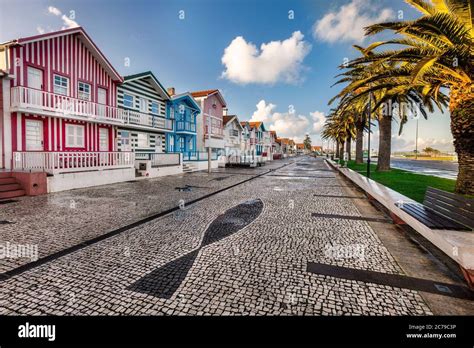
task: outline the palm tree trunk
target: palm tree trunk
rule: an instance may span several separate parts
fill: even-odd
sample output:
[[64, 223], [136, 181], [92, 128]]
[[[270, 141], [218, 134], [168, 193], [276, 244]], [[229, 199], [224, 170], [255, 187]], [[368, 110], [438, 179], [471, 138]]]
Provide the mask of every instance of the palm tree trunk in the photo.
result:
[[345, 142], [343, 141], [341, 141], [339, 145], [339, 151], [338, 155], [339, 159], [343, 159], [344, 146]]
[[451, 110], [451, 130], [454, 140], [454, 145], [458, 158], [459, 170], [456, 183], [455, 192], [461, 194], [465, 194], [474, 195], [474, 110], [474, 97], [470, 99], [464, 99], [459, 102], [456, 91], [452, 90], [451, 93], [451, 99], [457, 101], [455, 104], [455, 108]]
[[350, 162], [351, 158], [351, 145], [352, 139], [351, 141], [350, 136], [346, 142], [346, 151], [348, 154], [348, 159]]
[[357, 123], [356, 128], [357, 133], [356, 134], [356, 163], [359, 164], [363, 164], [363, 137], [364, 125], [361, 121], [361, 123]]
[[391, 115], [383, 115], [379, 121], [379, 142], [378, 161], [376, 171], [389, 171], [390, 169], [391, 140], [391, 124], [392, 119]]

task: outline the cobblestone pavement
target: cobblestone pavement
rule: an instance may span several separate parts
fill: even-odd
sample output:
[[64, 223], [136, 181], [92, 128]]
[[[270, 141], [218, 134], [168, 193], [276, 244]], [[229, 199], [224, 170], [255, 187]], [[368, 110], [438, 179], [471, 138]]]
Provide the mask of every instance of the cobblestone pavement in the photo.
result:
[[[136, 181], [68, 191], [33, 197], [19, 197], [16, 202], [0, 206], [0, 220], [9, 222], [0, 225], [0, 243], [38, 245], [39, 258], [45, 256], [91, 239], [154, 214], [162, 212], [177, 206], [183, 201], [184, 203], [248, 179], [252, 176], [260, 174], [294, 161], [294, 159], [286, 159], [282, 161], [275, 161], [258, 168], [219, 168], [211, 174], [201, 172]], [[29, 259], [0, 259], [0, 273], [29, 262]], [[191, 190], [181, 190], [191, 184]]]
[[[312, 213], [336, 214], [358, 216], [359, 212], [351, 199], [324, 197], [319, 195], [344, 195], [340, 182], [320, 159], [305, 158], [300, 161], [210, 197], [202, 201], [47, 263], [8, 279], [0, 283], [0, 314], [145, 315], [420, 315], [431, 314], [430, 310], [416, 291], [313, 274], [306, 271], [307, 261], [396, 274], [404, 273], [366, 221], [313, 217]], [[171, 277], [168, 286], [175, 287], [164, 296], [152, 291], [137, 291], [136, 283], [166, 268], [181, 264], [173, 261], [191, 253], [194, 261], [175, 285], [176, 278]], [[218, 230], [215, 222], [241, 224], [241, 228], [213, 238], [212, 243], [203, 241], [207, 230]], [[263, 202], [260, 214], [240, 215], [234, 211], [238, 205], [256, 201]], [[342, 257], [337, 251], [356, 246], [358, 253], [353, 257]], [[204, 183], [189, 181], [198, 187]], [[162, 280], [159, 286], [166, 286], [166, 281]], [[115, 185], [114, 189], [120, 189], [123, 185]], [[176, 273], [184, 271], [177, 266]], [[112, 192], [115, 198], [121, 193]]]

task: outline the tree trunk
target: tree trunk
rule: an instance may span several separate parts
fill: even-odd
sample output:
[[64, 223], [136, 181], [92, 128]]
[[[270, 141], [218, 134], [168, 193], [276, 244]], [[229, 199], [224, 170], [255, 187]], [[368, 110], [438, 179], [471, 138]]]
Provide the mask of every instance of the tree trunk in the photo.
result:
[[356, 163], [359, 164], [363, 164], [363, 137], [364, 125], [362, 122], [361, 124], [357, 124], [356, 143]]
[[352, 141], [349, 137], [348, 140], [346, 142], [346, 151], [348, 154], [348, 159], [350, 162], [351, 158], [351, 143]]
[[[379, 142], [378, 161], [376, 171], [389, 171], [390, 169], [391, 142], [391, 124], [392, 119], [391, 115], [383, 115], [379, 121]], [[370, 154], [370, 148], [369, 151]]]
[[338, 155], [339, 159], [343, 159], [344, 145], [345, 142], [343, 140], [341, 143], [340, 141], [339, 147], [339, 151]]
[[[474, 195], [474, 158], [473, 154], [474, 150], [474, 96], [472, 96], [470, 100], [465, 98], [456, 98], [458, 95], [457, 91], [451, 91], [451, 99], [456, 101], [455, 108], [451, 110], [451, 130], [454, 140], [454, 145], [458, 158], [459, 170], [456, 183], [455, 192], [461, 194], [465, 194]], [[463, 91], [459, 91], [461, 94]]]

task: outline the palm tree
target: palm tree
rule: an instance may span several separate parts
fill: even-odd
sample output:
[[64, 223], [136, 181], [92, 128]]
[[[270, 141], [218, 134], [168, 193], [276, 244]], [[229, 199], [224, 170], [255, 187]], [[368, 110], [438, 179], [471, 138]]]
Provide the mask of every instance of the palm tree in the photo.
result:
[[[434, 0], [430, 2], [423, 0], [405, 0], [423, 14], [419, 19], [376, 24], [365, 28], [369, 36], [389, 29], [402, 37], [401, 38], [373, 43], [365, 51], [373, 53], [352, 61], [355, 67], [361, 64], [392, 64], [393, 68], [375, 72], [367, 82], [374, 82], [380, 88], [387, 79], [399, 80], [399, 90], [417, 90], [423, 100], [430, 97], [437, 103], [442, 103], [442, 88], [449, 89], [450, 94], [451, 130], [454, 140], [455, 149], [458, 155], [459, 171], [455, 192], [466, 194], [474, 194], [474, 86], [474, 33], [473, 20], [474, 4], [469, 0]], [[380, 52], [372, 51], [385, 45], [400, 45], [401, 49], [390, 49]]]
[[344, 149], [344, 145], [346, 144], [346, 151], [350, 151], [350, 145], [351, 144], [347, 145], [355, 136], [355, 127], [353, 114], [341, 108], [337, 108], [332, 110], [328, 116], [324, 127], [321, 136], [324, 139], [332, 139], [336, 141], [337, 145], [337, 150], [336, 152], [339, 159], [343, 158]]

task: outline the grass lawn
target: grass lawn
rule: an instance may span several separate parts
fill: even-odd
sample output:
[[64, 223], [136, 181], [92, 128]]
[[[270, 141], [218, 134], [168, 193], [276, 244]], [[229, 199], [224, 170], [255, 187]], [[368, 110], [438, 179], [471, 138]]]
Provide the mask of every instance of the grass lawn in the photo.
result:
[[[455, 180], [426, 175], [419, 174], [399, 169], [393, 169], [387, 172], [376, 172], [376, 165], [372, 164], [371, 167], [371, 179], [384, 185], [422, 204], [427, 187], [431, 187], [450, 192], [454, 192], [455, 184]], [[347, 164], [349, 168], [365, 176], [366, 176], [367, 164], [355, 164], [355, 161], [351, 161]]]

